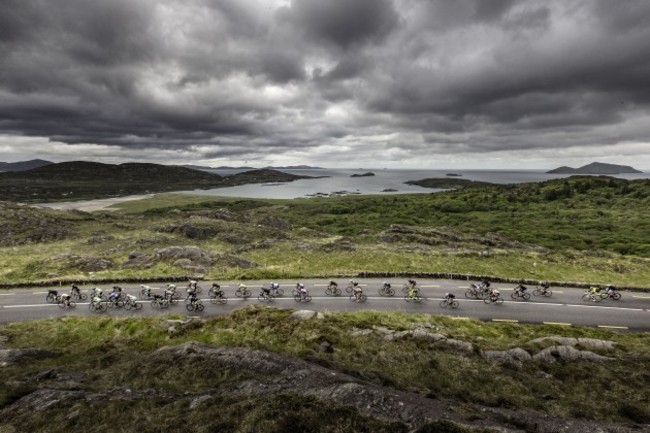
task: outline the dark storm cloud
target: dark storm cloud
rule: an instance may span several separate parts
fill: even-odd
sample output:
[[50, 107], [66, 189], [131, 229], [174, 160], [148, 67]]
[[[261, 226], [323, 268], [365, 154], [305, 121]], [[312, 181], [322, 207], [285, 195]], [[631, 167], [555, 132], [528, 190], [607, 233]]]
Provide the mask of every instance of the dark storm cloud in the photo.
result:
[[102, 1], [74, 0], [5, 0], [0, 15], [0, 134], [43, 137], [69, 144], [103, 144], [128, 149], [189, 149], [197, 158], [248, 157], [314, 152], [334, 155], [336, 145], [363, 155], [382, 144], [399, 154], [418, 155], [615, 144], [628, 141], [648, 142], [650, 127], [650, 79], [650, 5], [647, 1], [569, 0], [524, 1], [504, 0], [191, 0], [124, 0]]

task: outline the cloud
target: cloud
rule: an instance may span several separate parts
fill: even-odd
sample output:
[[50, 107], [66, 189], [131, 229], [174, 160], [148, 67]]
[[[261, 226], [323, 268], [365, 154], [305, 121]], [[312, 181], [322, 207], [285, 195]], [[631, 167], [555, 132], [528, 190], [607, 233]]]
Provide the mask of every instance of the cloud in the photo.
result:
[[22, 146], [3, 143], [0, 158], [45, 149], [27, 137], [42, 138], [52, 146], [52, 156], [70, 154], [59, 143], [82, 147], [87, 154], [108, 159], [107, 148], [126, 158], [135, 153], [157, 161], [161, 155], [181, 155], [186, 160], [247, 160], [276, 158], [338, 161], [337, 148], [349, 164], [351, 154], [380, 160], [382, 152], [394, 160], [421, 162], [431, 155], [485, 155], [511, 151], [529, 152], [532, 161], [563, 148], [593, 149], [596, 155], [619, 143], [647, 143], [650, 136], [650, 62], [650, 5], [641, 0], [618, 3], [602, 0], [485, 1], [481, 0], [328, 0], [136, 0], [89, 2], [85, 0], [6, 0], [0, 18], [0, 132]]

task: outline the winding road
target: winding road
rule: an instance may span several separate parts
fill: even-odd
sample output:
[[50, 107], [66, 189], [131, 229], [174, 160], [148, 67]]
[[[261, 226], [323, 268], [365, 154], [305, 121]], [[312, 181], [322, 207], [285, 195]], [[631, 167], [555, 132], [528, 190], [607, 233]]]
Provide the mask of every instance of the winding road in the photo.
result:
[[[621, 291], [622, 299], [618, 301], [607, 299], [597, 302], [586, 302], [581, 299], [585, 289], [552, 287], [553, 293], [551, 297], [532, 296], [529, 301], [513, 301], [510, 296], [515, 285], [493, 283], [493, 287], [499, 289], [505, 301], [502, 305], [486, 304], [480, 299], [466, 299], [464, 293], [471, 282], [458, 280], [417, 280], [425, 299], [420, 303], [405, 302], [401, 288], [405, 281], [399, 280], [389, 280], [396, 291], [395, 297], [382, 297], [377, 293], [383, 281], [378, 279], [364, 279], [359, 282], [369, 299], [363, 303], [351, 302], [344, 290], [348, 281], [338, 280], [339, 287], [344, 291], [342, 296], [327, 296], [324, 292], [327, 280], [301, 280], [310, 293], [313, 301], [306, 303], [297, 303], [290, 294], [296, 280], [278, 281], [285, 292], [284, 296], [275, 299], [271, 306], [284, 308], [338, 311], [352, 311], [364, 309], [447, 315], [458, 319], [473, 318], [487, 321], [520, 323], [541, 323], [558, 326], [586, 326], [610, 329], [650, 330], [650, 293]], [[269, 281], [245, 281], [253, 296], [245, 300], [234, 296], [234, 291], [240, 282], [230, 281], [219, 282], [229, 301], [224, 305], [214, 305], [209, 302], [206, 294], [213, 281], [201, 281], [202, 293], [198, 296], [203, 299], [205, 310], [200, 313], [188, 312], [182, 302], [167, 309], [161, 310], [151, 308], [148, 300], [143, 300], [144, 307], [140, 310], [110, 309], [102, 313], [92, 313], [88, 307], [88, 301], [82, 301], [73, 309], [62, 309], [45, 301], [48, 288], [21, 289], [0, 291], [0, 323], [62, 317], [66, 315], [108, 315], [112, 316], [149, 315], [176, 313], [206, 316], [225, 314], [246, 305], [259, 303], [257, 296], [262, 285], [269, 285]], [[454, 293], [460, 304], [459, 309], [441, 308], [438, 304], [446, 292]], [[139, 295], [140, 286], [135, 284], [121, 285], [127, 294]], [[62, 292], [69, 292], [69, 287], [51, 287]], [[178, 287], [184, 297], [185, 287], [179, 283]], [[90, 292], [91, 286], [84, 286], [81, 291]], [[110, 286], [103, 286], [105, 294], [110, 291]], [[153, 287], [165, 287], [161, 284]]]

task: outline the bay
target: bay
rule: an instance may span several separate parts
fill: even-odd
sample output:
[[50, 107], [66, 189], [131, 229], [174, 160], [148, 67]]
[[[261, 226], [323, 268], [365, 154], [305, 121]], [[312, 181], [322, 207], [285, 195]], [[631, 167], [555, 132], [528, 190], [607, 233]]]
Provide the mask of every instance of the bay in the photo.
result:
[[[569, 174], [550, 174], [542, 170], [427, 170], [407, 169], [403, 170], [387, 169], [365, 169], [321, 169], [279, 170], [291, 174], [320, 177], [312, 179], [302, 179], [291, 182], [266, 184], [252, 184], [206, 190], [183, 191], [181, 193], [202, 195], [252, 198], [289, 199], [320, 195], [377, 194], [433, 193], [441, 190], [404, 184], [406, 181], [430, 178], [456, 178], [502, 184], [537, 182], [569, 177]], [[617, 174], [615, 177], [630, 179], [650, 178], [650, 173]], [[229, 169], [207, 170], [222, 175], [230, 175], [247, 170]], [[375, 176], [359, 177], [350, 177], [354, 174], [359, 175], [370, 172]], [[447, 176], [452, 174], [460, 176]]]

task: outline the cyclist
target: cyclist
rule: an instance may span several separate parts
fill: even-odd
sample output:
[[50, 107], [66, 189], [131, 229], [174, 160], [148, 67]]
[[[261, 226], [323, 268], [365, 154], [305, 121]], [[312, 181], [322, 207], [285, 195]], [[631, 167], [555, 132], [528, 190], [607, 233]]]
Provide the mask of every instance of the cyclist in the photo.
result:
[[298, 294], [303, 298], [304, 298], [308, 295], [308, 291], [305, 287], [304, 284], [300, 283], [298, 289]]
[[444, 299], [449, 300], [447, 301], [451, 301], [455, 299], [455, 295], [451, 293], [446, 293], [444, 297]]
[[64, 305], [69, 307], [70, 305], [70, 303], [71, 295], [67, 294], [63, 293], [65, 294], [61, 294], [60, 300], [63, 304]]
[[499, 298], [500, 294], [499, 290], [495, 288], [491, 288], [490, 290], [489, 288], [489, 295], [490, 299], [495, 300]]
[[411, 299], [413, 299], [417, 297], [418, 293], [418, 291], [414, 284], [413, 286], [409, 286], [407, 293], [407, 296]]
[[169, 299], [171, 299], [176, 292], [176, 285], [172, 284], [167, 284], [167, 288], [164, 293], [165, 297]]
[[76, 296], [80, 297], [80, 290], [77, 285], [73, 284], [72, 283], [71, 290], [71, 295], [76, 295]]
[[329, 286], [332, 288], [337, 288], [338, 286], [338, 285], [335, 281], [331, 280], [330, 279]]
[[271, 289], [266, 287], [262, 286], [261, 291], [261, 293], [260, 293], [264, 298], [269, 299], [271, 298]]
[[188, 293], [188, 299], [190, 304], [194, 304], [196, 303], [198, 299], [197, 295], [195, 291], [191, 291], [189, 292]]
[[357, 281], [351, 281], [352, 284], [353, 282], [353, 293], [356, 299], [358, 300], [363, 292], [362, 293], [362, 288], [359, 286]]
[[597, 286], [591, 286], [589, 290], [591, 294], [597, 294], [601, 291], [601, 287]]
[[150, 286], [145, 285], [141, 285], [141, 290], [145, 297], [149, 298], [152, 296], [151, 291], [152, 290]]
[[609, 296], [612, 296], [615, 292], [616, 294], [617, 288], [613, 285], [609, 284], [606, 288], [608, 297]]
[[214, 297], [216, 298], [217, 297], [221, 298], [224, 297], [224, 293], [221, 289], [220, 285], [217, 283], [213, 283], [210, 291], [212, 292]]
[[409, 279], [408, 282], [408, 288], [411, 289], [415, 289], [417, 284], [415, 280], [413, 279]]
[[102, 289], [98, 287], [94, 287], [93, 290], [93, 294], [92, 292], [93, 297], [97, 297], [101, 298], [102, 294], [103, 294], [103, 290]]
[[383, 289], [386, 290], [387, 290], [391, 288], [391, 284], [385, 281], [383, 283]]
[[119, 299], [121, 292], [121, 288], [118, 286], [113, 286], [113, 290], [109, 293], [109, 298], [108, 296], [109, 301], [116, 301]]
[[192, 291], [196, 291], [198, 284], [199, 283], [195, 280], [190, 280], [188, 286], [188, 288], [192, 290]]
[[528, 290], [527, 287], [524, 286], [520, 284], [515, 288], [515, 292], [519, 295], [522, 295]]
[[279, 283], [273, 282], [270, 283], [270, 288], [274, 295], [278, 295], [278, 290], [280, 287]]

